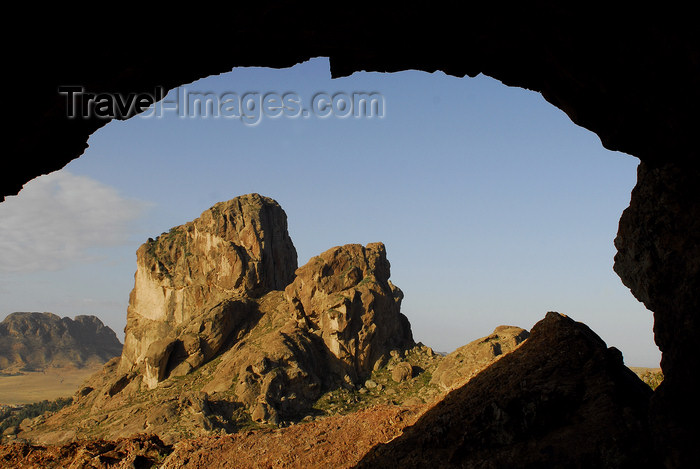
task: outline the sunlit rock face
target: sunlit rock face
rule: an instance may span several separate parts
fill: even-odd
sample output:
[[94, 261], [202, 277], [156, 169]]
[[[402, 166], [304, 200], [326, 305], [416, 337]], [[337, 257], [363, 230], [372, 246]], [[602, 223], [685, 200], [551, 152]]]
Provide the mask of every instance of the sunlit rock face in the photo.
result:
[[[167, 338], [173, 339], [179, 336], [180, 330], [193, 329], [191, 333], [196, 335], [205, 332], [191, 325], [196, 322], [202, 328], [211, 323], [221, 325], [221, 330], [214, 331], [202, 340], [209, 343], [207, 348], [216, 350], [246, 316], [241, 312], [246, 306], [234, 307], [221, 305], [224, 301], [239, 297], [256, 297], [272, 290], [282, 290], [292, 281], [297, 264], [297, 254], [287, 230], [286, 214], [275, 200], [255, 194], [250, 194], [219, 203], [207, 210], [196, 220], [177, 227], [142, 245], [137, 252], [137, 269], [128, 307], [125, 344], [120, 370], [126, 370], [136, 364], [145, 363], [146, 379], [149, 383], [157, 382], [168, 359], [165, 343], [152, 347], [157, 342]], [[207, 316], [216, 316], [219, 320], [213, 321]]]
[[[41, 426], [26, 431], [37, 441], [61, 443], [87, 434], [114, 437], [141, 431], [158, 432], [171, 443], [192, 431], [204, 435], [216, 430], [234, 431], [239, 426], [242, 412], [254, 421], [274, 424], [304, 415], [324, 391], [359, 388], [379, 362], [385, 365], [390, 357], [398, 357], [415, 344], [408, 319], [399, 311], [403, 293], [389, 281], [390, 266], [383, 243], [353, 244], [331, 248], [297, 270], [296, 252], [287, 232], [286, 216], [276, 201], [251, 193], [214, 206], [192, 222], [174, 228], [138, 248], [137, 270], [127, 315], [126, 342], [122, 356], [107, 363], [102, 371], [90, 378], [77, 394], [75, 403]], [[83, 418], [86, 408], [91, 418]]]
[[285, 290], [286, 299], [294, 305], [297, 319], [319, 335], [337, 361], [337, 365], [353, 380], [369, 374], [377, 361], [392, 350], [409, 348], [414, 344], [409, 322], [400, 311], [400, 304], [404, 294], [389, 281], [390, 265], [387, 259], [385, 246], [381, 243], [372, 243], [365, 246], [354, 244], [332, 248], [313, 258], [304, 266], [297, 270], [295, 280]]

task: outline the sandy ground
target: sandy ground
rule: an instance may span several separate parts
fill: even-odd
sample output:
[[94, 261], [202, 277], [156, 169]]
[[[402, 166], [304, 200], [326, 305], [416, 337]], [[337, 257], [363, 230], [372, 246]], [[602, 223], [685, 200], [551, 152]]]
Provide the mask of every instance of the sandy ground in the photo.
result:
[[59, 397], [70, 397], [78, 390], [83, 382], [90, 376], [101, 369], [103, 365], [97, 365], [80, 369], [74, 368], [49, 368], [42, 372], [27, 372], [18, 376], [0, 376], [0, 404], [23, 404], [36, 402], [44, 400], [53, 400]]

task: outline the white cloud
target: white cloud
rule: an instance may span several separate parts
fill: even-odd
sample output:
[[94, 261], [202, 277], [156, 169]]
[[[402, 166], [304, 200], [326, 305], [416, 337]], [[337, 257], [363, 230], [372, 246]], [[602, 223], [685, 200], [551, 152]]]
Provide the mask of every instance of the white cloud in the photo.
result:
[[144, 202], [124, 198], [113, 188], [87, 177], [75, 175], [63, 170], [33, 180], [26, 184], [18, 196], [7, 197], [5, 202], [0, 203], [0, 272], [28, 272], [46, 270], [58, 270], [72, 263], [93, 260], [95, 255], [90, 252], [95, 248], [123, 245], [128, 241], [132, 222], [141, 216], [146, 206]]

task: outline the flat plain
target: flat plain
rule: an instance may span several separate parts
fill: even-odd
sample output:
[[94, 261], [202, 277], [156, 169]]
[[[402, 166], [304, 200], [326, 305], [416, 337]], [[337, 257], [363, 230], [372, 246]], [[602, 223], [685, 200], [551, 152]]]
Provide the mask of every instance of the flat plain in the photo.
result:
[[0, 404], [12, 405], [19, 404], [25, 404], [47, 400], [53, 400], [60, 397], [70, 397], [78, 390], [80, 386], [89, 376], [102, 369], [102, 365], [95, 365], [82, 368], [63, 367], [59, 368], [49, 367], [43, 371], [31, 372], [24, 372], [20, 375], [12, 376], [6, 376], [0, 375]]

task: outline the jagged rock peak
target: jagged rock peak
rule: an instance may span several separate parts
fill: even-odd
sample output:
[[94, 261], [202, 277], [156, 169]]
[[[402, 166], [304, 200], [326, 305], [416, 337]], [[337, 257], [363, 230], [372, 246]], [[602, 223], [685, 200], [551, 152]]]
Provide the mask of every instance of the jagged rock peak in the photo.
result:
[[356, 243], [332, 248], [313, 258], [304, 266], [297, 270], [295, 280], [285, 290], [286, 299], [294, 306], [297, 319], [319, 334], [332, 354], [338, 359], [352, 380], [370, 373], [375, 363], [392, 350], [411, 348], [414, 343], [408, 319], [400, 312], [400, 304], [404, 293], [389, 280], [390, 266], [383, 243], [370, 243], [365, 247]]
[[0, 369], [40, 369], [47, 366], [73, 366], [80, 367], [93, 363], [103, 363], [120, 354], [123, 347], [113, 330], [103, 324], [101, 320], [94, 316], [80, 315], [73, 318], [63, 317], [47, 312], [17, 312], [9, 315], [0, 323]]
[[137, 250], [137, 268], [134, 288], [131, 293], [127, 314], [126, 338], [123, 357], [122, 370], [143, 361], [150, 345], [160, 339], [176, 337], [175, 329], [186, 327], [193, 319], [204, 314], [224, 301], [239, 297], [256, 297], [273, 290], [282, 290], [293, 280], [297, 262], [297, 254], [287, 230], [287, 215], [275, 200], [257, 194], [247, 194], [216, 204], [202, 213], [200, 217], [146, 242]]
[[[292, 281], [297, 264], [297, 253], [287, 231], [287, 220], [285, 212], [275, 200], [254, 193], [237, 197], [228, 201], [217, 203], [191, 222], [173, 228], [141, 246], [136, 254], [145, 262], [151, 262], [152, 271], [159, 279], [175, 287], [188, 287], [194, 284], [213, 282], [219, 289], [228, 293], [248, 294], [273, 290], [281, 290]], [[208, 261], [203, 265], [192, 265], [192, 261], [199, 261], [204, 254]]]

